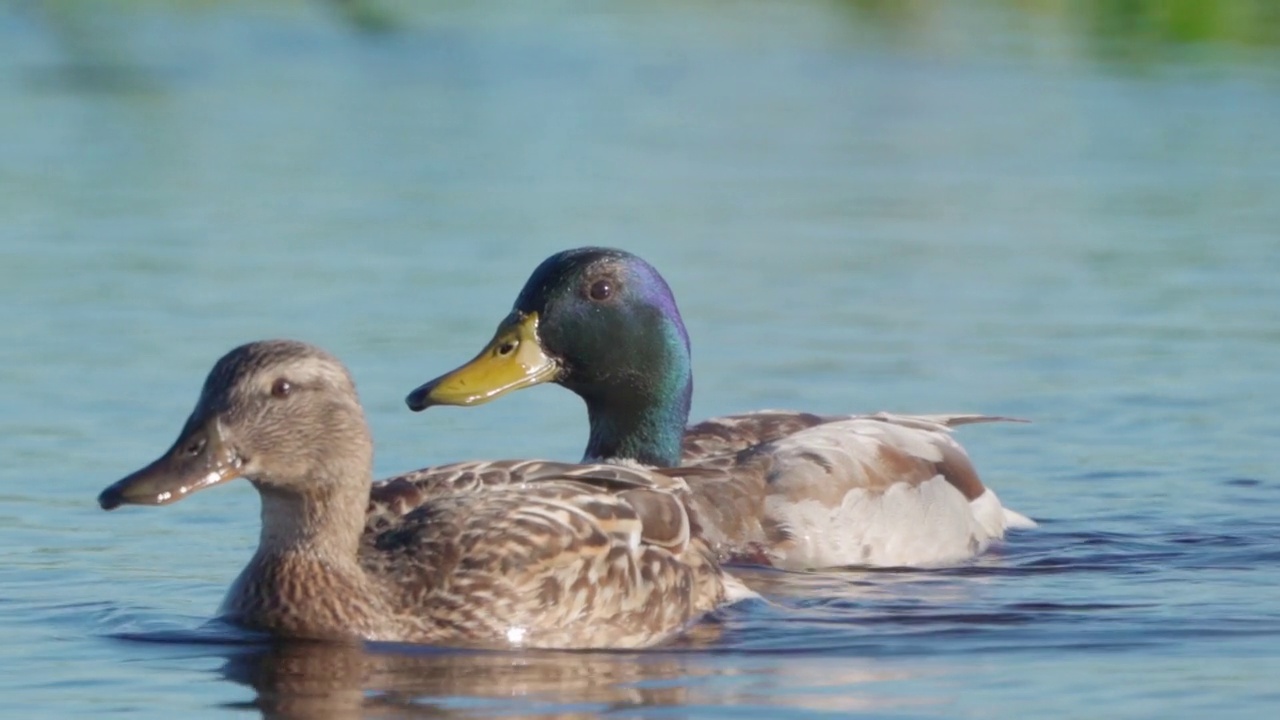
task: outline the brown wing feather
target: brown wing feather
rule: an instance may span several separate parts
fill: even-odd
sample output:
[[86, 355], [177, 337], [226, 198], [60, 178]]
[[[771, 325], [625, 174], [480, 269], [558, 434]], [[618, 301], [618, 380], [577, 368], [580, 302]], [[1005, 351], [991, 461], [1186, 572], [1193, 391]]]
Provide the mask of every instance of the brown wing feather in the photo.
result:
[[740, 452], [754, 446], [779, 440], [803, 430], [827, 423], [860, 418], [873, 419], [919, 429], [936, 430], [940, 427], [952, 428], [967, 424], [993, 422], [1028, 422], [1017, 418], [971, 414], [899, 415], [884, 412], [862, 415], [847, 414], [835, 415], [821, 415], [796, 411], [766, 410], [755, 412], [710, 418], [687, 428], [682, 442], [682, 464], [694, 463], [712, 457]]
[[510, 645], [514, 631], [523, 645], [566, 647], [647, 645], [676, 632], [724, 600], [724, 586], [712, 551], [696, 534], [684, 499], [687, 491], [682, 480], [634, 468], [512, 461], [504, 463], [472, 463], [409, 474], [376, 485], [371, 497], [374, 508], [363, 540], [362, 563], [371, 574], [388, 579], [389, 592], [400, 594], [399, 606], [431, 608], [430, 618], [406, 617], [415, 634], [427, 641], [440, 638], [477, 644]]
[[525, 485], [573, 478], [608, 489], [649, 488], [658, 487], [675, 490], [686, 489], [678, 479], [656, 474], [646, 469], [606, 464], [582, 464], [537, 460], [497, 460], [460, 462], [416, 470], [377, 482], [371, 487], [367, 527], [372, 530], [387, 527], [388, 523], [423, 505], [433, 498], [458, 494], [475, 493], [506, 485]]
[[710, 457], [735, 453], [757, 445], [785, 437], [804, 429], [845, 417], [841, 416], [824, 416], [808, 413], [789, 411], [761, 411], [757, 412], [711, 418], [686, 428], [682, 444], [682, 463], [686, 464]]

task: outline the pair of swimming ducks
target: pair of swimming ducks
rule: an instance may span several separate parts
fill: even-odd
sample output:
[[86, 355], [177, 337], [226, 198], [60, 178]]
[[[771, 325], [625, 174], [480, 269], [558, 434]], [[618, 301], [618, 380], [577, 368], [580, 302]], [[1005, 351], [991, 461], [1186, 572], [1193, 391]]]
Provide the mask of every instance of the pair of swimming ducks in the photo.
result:
[[1002, 419], [983, 416], [820, 415], [771, 411], [716, 418], [686, 428], [692, 390], [689, 341], [669, 286], [655, 269], [637, 256], [613, 249], [583, 248], [557, 253], [535, 269], [490, 343], [473, 361], [412, 391], [406, 401], [415, 412], [433, 405], [476, 405], [521, 388], [553, 381], [580, 395], [588, 407], [590, 435], [582, 464], [544, 461], [473, 461], [420, 470], [372, 483], [372, 441], [350, 373], [335, 357], [314, 346], [286, 340], [255, 342], [234, 349], [216, 363], [178, 439], [162, 457], [102, 491], [98, 502], [108, 511], [122, 504], [168, 504], [199, 490], [243, 476], [260, 492], [262, 526], [258, 549], [229, 592], [222, 611], [232, 622], [284, 637], [412, 642], [489, 647], [628, 648], [662, 643], [719, 606], [750, 594], [721, 564], [754, 562], [787, 570], [847, 566], [919, 566], [952, 563], [977, 555], [1011, 528], [1035, 524], [1002, 506], [949, 433], [956, 425]]

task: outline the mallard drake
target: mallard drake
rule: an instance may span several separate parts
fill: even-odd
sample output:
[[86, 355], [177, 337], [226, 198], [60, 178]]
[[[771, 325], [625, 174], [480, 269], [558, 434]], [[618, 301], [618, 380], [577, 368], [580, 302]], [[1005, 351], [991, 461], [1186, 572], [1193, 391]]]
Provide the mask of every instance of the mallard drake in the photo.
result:
[[107, 511], [126, 503], [156, 505], [179, 501], [190, 493], [240, 477], [247, 478], [260, 494], [262, 526], [258, 549], [225, 598], [223, 614], [237, 624], [290, 638], [357, 639], [490, 647], [629, 648], [660, 643], [728, 599], [724, 577], [685, 505], [687, 489], [680, 479], [644, 469], [529, 461], [464, 463], [416, 472], [372, 485], [372, 441], [353, 382], [346, 368], [328, 352], [303, 343], [277, 340], [245, 344], [222, 357], [211, 370], [195, 407], [174, 444], [162, 457], [103, 490], [98, 501]]
[[693, 389], [689, 339], [672, 292], [658, 271], [636, 255], [611, 248], [580, 248], [556, 253], [536, 268], [488, 345], [472, 361], [415, 389], [405, 400], [414, 412], [435, 405], [478, 405], [518, 389], [553, 381], [585, 400], [590, 428], [584, 459], [646, 467], [679, 468], [692, 490], [692, 504], [704, 523], [704, 532], [723, 560], [761, 562], [786, 569], [850, 566], [925, 566], [952, 563], [977, 555], [1012, 527], [1034, 526], [1030, 519], [1004, 508], [992, 490], [984, 486], [964, 449], [951, 436], [951, 427], [1007, 419], [978, 415], [819, 415], [781, 410], [714, 418], [686, 428]]

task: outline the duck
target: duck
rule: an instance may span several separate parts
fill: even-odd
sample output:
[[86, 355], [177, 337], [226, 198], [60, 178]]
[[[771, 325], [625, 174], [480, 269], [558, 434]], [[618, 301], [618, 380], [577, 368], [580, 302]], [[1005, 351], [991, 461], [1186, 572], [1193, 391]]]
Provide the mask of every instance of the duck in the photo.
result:
[[688, 487], [678, 476], [641, 468], [525, 460], [460, 462], [373, 482], [373, 442], [351, 374], [337, 358], [321, 348], [294, 340], [265, 340], [238, 346], [216, 361], [176, 441], [161, 457], [104, 489], [97, 500], [105, 511], [125, 505], [164, 505], [237, 478], [247, 479], [261, 498], [261, 529], [257, 550], [228, 591], [220, 614], [231, 623], [278, 637], [317, 640], [395, 642], [487, 648], [635, 648], [655, 645], [678, 635], [742, 591], [720, 567], [687, 504]]
[[434, 406], [476, 406], [527, 387], [551, 382], [575, 393], [586, 403], [589, 431], [583, 462], [679, 471], [691, 490], [691, 504], [703, 523], [703, 534], [723, 562], [769, 565], [786, 571], [849, 567], [924, 567], [950, 565], [974, 558], [1005, 537], [1006, 530], [1035, 527], [1034, 520], [1004, 507], [993, 490], [982, 482], [971, 460], [951, 431], [961, 425], [1016, 419], [978, 414], [821, 414], [783, 410], [767, 410], [713, 418], [688, 425], [693, 386], [690, 340], [671, 288], [656, 268], [635, 254], [615, 248], [585, 247], [556, 252], [536, 267], [488, 344], [472, 360], [417, 387], [405, 399], [415, 413]]

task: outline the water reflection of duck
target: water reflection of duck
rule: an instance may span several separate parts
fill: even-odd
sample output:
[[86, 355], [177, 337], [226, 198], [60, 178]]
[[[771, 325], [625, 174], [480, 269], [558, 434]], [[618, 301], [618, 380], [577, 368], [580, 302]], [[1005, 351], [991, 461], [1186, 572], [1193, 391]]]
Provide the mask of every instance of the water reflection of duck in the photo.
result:
[[[223, 676], [254, 689], [256, 697], [249, 705], [268, 718], [308, 718], [421, 717], [425, 718], [524, 717], [595, 718], [607, 714], [646, 716], [682, 715], [690, 708], [740, 709], [740, 715], [785, 716], [805, 711], [843, 716], [888, 712], [939, 704], [948, 698], [930, 697], [928, 689], [904, 691], [918, 672], [911, 663], [872, 657], [829, 656], [808, 652], [726, 654], [699, 652], [715, 639], [704, 639], [678, 651], [582, 652], [523, 651], [519, 653], [443, 650], [417, 647], [284, 641], [234, 652], [223, 666]], [[933, 676], [945, 671], [935, 665], [929, 671]], [[716, 627], [703, 623], [698, 630]]]
[[269, 718], [452, 717], [485, 717], [485, 700], [491, 701], [496, 714], [509, 714], [515, 709], [530, 713], [530, 703], [550, 705], [560, 703], [606, 709], [610, 707], [679, 705], [685, 702], [686, 687], [677, 681], [690, 675], [691, 656], [682, 654], [575, 654], [524, 652], [518, 654], [485, 652], [432, 651], [410, 648], [368, 648], [353, 644], [285, 641], [231, 656], [222, 671], [229, 679], [253, 687], [257, 695], [253, 705]]
[[638, 647], [665, 640], [726, 600], [726, 579], [694, 526], [683, 500], [687, 490], [679, 479], [646, 470], [531, 462], [456, 466], [421, 480], [401, 478], [371, 487], [372, 443], [352, 379], [340, 361], [318, 348], [291, 341], [263, 341], [238, 347], [217, 361], [177, 441], [163, 457], [104, 490], [98, 501], [107, 510], [124, 503], [166, 504], [195, 491], [239, 477], [249, 478], [262, 498], [262, 530], [258, 550], [227, 595], [224, 612], [237, 624], [295, 638], [343, 638], [506, 647]]
[[862, 565], [897, 566], [942, 564], [971, 558], [1005, 535], [1006, 528], [1034, 526], [1032, 520], [1004, 508], [993, 491], [982, 483], [966, 452], [949, 434], [956, 425], [1005, 419], [974, 415], [905, 416], [888, 414], [824, 416], [797, 412], [771, 411], [716, 418], [686, 428], [692, 391], [689, 340], [671, 290], [656, 269], [634, 254], [603, 248], [581, 248], [552, 255], [534, 271], [489, 345], [473, 361], [416, 389], [406, 400], [414, 411], [438, 404], [477, 405], [516, 389], [552, 381], [573, 391], [585, 400], [591, 425], [585, 460], [662, 467], [680, 466], [693, 491], [693, 504], [705, 520], [706, 534], [726, 559], [761, 561], [787, 569]]

